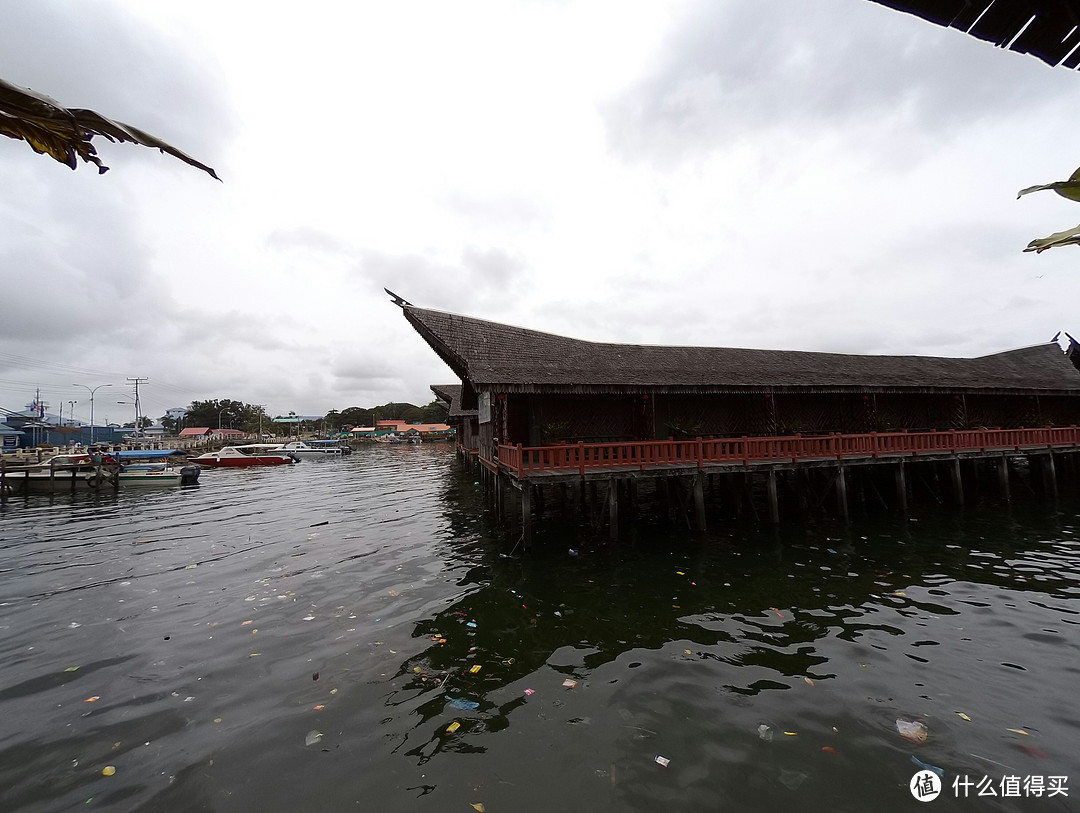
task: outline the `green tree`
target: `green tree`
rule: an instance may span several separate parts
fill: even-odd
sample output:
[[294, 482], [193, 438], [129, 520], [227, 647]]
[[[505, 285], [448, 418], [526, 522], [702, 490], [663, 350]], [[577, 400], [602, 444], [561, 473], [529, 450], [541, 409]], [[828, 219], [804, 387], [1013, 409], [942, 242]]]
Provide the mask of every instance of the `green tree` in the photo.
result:
[[185, 418], [185, 424], [190, 427], [204, 426], [212, 429], [223, 428], [231, 428], [251, 433], [259, 430], [260, 416], [262, 416], [264, 429], [270, 424], [262, 407], [231, 399], [212, 399], [204, 401], [193, 401], [188, 408], [188, 412]]
[[338, 414], [339, 425], [362, 426], [371, 426], [373, 422], [372, 410], [370, 409], [353, 406], [340, 411]]

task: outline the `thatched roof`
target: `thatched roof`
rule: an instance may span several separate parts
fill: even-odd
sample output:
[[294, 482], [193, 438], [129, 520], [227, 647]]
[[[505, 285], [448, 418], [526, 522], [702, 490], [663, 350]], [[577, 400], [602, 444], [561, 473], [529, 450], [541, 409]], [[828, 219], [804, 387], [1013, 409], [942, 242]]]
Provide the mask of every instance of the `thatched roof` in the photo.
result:
[[961, 30], [975, 37], [1016, 52], [1030, 54], [1053, 66], [1060, 65], [1074, 70], [1080, 63], [1080, 50], [1073, 51], [1080, 42], [1080, 14], [1074, 0], [871, 0], [900, 11], [916, 15], [936, 24]]
[[448, 419], [476, 417], [478, 413], [478, 409], [464, 409], [462, 405], [462, 386], [458, 384], [441, 384], [437, 385], [430, 385], [431, 390], [437, 398], [447, 403], [448, 407]]
[[1049, 343], [972, 359], [907, 356], [882, 356], [729, 348], [679, 347], [596, 343], [403, 304], [404, 316], [469, 388], [511, 393], [694, 392], [994, 392], [1059, 393], [1080, 395], [1080, 374], [1056, 344]]

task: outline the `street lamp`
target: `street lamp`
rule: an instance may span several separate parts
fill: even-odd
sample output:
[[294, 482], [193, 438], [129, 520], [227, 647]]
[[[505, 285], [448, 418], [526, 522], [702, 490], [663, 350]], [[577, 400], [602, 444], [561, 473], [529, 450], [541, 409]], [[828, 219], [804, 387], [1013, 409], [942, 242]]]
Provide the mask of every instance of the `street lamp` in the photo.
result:
[[110, 383], [98, 385], [92, 388], [86, 385], [76, 383], [72, 385], [86, 388], [90, 393], [90, 400], [91, 408], [90, 417], [91, 421], [90, 436], [90, 445], [94, 445], [94, 394], [98, 388], [112, 386], [114, 386]]
[[[74, 418], [73, 414], [74, 406], [79, 402], [76, 400], [68, 400], [69, 408], [69, 423], [74, 425]], [[61, 416], [61, 425], [63, 425], [63, 421]]]
[[222, 428], [222, 417], [224, 412], [228, 410], [228, 408], [223, 408], [219, 413], [219, 433]]

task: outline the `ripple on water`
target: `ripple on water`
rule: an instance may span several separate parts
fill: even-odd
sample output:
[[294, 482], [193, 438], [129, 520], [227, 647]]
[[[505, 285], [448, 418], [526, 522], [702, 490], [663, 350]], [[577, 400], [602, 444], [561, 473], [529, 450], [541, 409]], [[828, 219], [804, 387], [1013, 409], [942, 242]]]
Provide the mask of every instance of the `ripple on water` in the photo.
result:
[[[574, 539], [576, 556], [567, 556], [566, 525], [541, 526], [529, 555], [504, 557], [516, 539], [495, 529], [476, 481], [455, 476], [447, 448], [366, 448], [350, 458], [265, 471], [206, 471], [199, 489], [13, 502], [0, 511], [0, 712], [0, 772], [5, 810], [68, 810], [87, 801], [117, 809], [337, 809], [376, 802], [381, 811], [435, 808], [642, 810], [670, 809], [817, 810], [888, 808], [906, 804], [912, 752], [951, 773], [1000, 771], [1077, 775], [1075, 693], [1080, 614], [1070, 601], [1080, 583], [1080, 550], [1071, 534], [1075, 515], [1011, 508], [927, 516], [915, 525], [890, 517], [855, 520], [850, 528], [729, 525], [701, 538], [650, 523], [617, 547]], [[930, 734], [918, 749], [897, 734], [896, 719], [921, 720]]]

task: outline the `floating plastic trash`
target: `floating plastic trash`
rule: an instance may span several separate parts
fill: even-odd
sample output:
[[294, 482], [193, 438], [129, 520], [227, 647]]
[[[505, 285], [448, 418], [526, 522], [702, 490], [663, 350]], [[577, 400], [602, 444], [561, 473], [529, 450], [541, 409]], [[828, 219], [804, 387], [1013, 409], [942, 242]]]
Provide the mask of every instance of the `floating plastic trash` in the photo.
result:
[[911, 741], [921, 743], [926, 742], [928, 735], [928, 730], [922, 722], [915, 720], [906, 720], [899, 717], [896, 721], [896, 727], [900, 736]]
[[786, 769], [781, 769], [779, 780], [783, 784], [789, 789], [793, 791], [798, 789], [808, 777], [809, 775], [805, 773]]
[[656, 763], [663, 767], [667, 767], [670, 763], [669, 759], [661, 755], [657, 755], [654, 759]]
[[944, 770], [939, 767], [923, 762], [913, 755], [911, 755], [910, 760], [921, 769], [930, 771], [936, 774], [940, 779], [944, 780]]
[[760, 724], [757, 729], [758, 737], [764, 741], [769, 742], [773, 742], [774, 733], [770, 726], [764, 724]]
[[309, 746], [319, 743], [323, 737], [323, 735], [320, 731], [312, 730], [307, 733], [305, 740], [305, 745]]
[[577, 686], [577, 681], [572, 679], [567, 678], [562, 682], [562, 686], [566, 688], [573, 688]]
[[957, 715], [962, 719], [966, 721], [971, 721], [971, 718], [966, 714], [962, 712], [956, 712]]
[[472, 806], [474, 810], [478, 811], [478, 813], [485, 813], [485, 806], [481, 803], [474, 803], [470, 806]]
[[470, 628], [476, 628], [478, 624], [474, 621], [470, 621], [466, 623], [466, 626]]
[[107, 777], [112, 776], [116, 773], [116, 767], [109, 765], [111, 766], [106, 766], [101, 770], [102, 775]]
[[451, 734], [457, 731], [460, 727], [460, 722], [454, 721], [446, 728], [446, 732]]
[[530, 696], [535, 693], [535, 690], [531, 688], [526, 688], [523, 692], [526, 696]]
[[474, 710], [479, 707], [479, 703], [477, 702], [462, 698], [448, 698], [448, 704], [455, 708], [463, 710]]
[[477, 665], [472, 666], [469, 671], [474, 674], [478, 673], [481, 671], [481, 667], [479, 664], [475, 664]]

